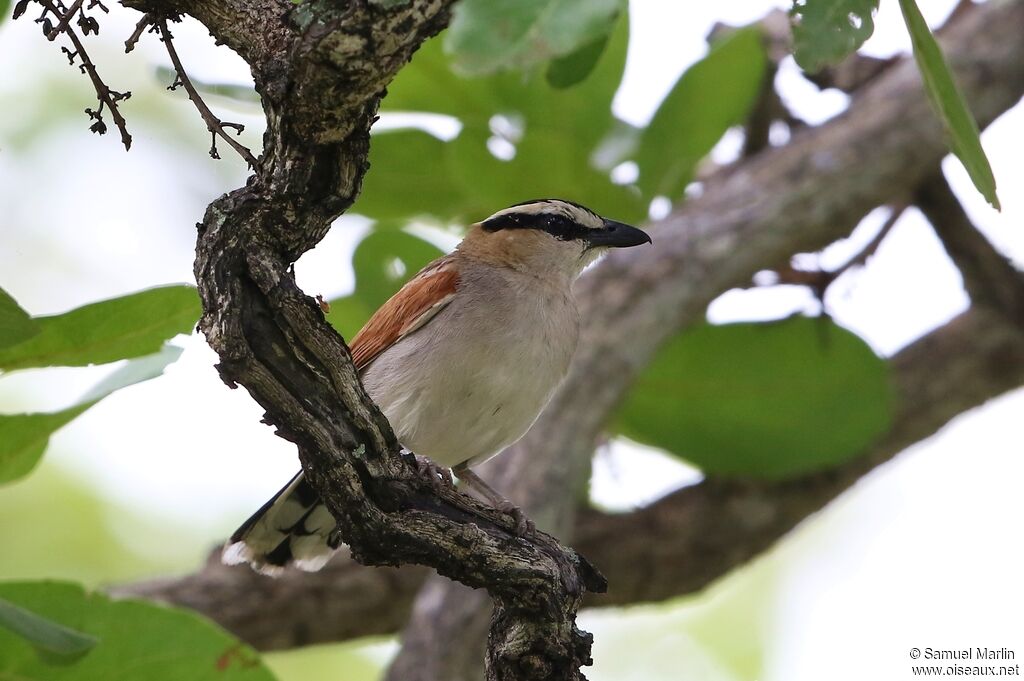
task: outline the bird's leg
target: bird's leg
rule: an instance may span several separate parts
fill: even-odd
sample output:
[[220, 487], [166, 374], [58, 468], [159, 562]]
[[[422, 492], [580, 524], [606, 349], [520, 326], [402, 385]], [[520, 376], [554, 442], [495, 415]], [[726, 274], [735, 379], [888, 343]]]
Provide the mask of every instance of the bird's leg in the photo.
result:
[[465, 464], [460, 464], [453, 469], [455, 475], [469, 487], [475, 490], [489, 502], [496, 509], [511, 516], [515, 526], [515, 533], [519, 536], [532, 535], [535, 531], [535, 525], [524, 513], [521, 509], [506, 498], [469, 469]]
[[440, 466], [427, 457], [410, 452], [414, 458], [417, 470], [431, 485], [437, 491], [447, 488], [450, 489], [454, 487], [452, 473], [450, 469]]

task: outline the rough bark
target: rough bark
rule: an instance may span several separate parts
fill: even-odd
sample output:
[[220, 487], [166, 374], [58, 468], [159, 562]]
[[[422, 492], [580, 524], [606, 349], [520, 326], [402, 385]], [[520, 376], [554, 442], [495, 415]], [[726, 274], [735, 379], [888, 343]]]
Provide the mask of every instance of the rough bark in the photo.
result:
[[199, 226], [195, 273], [204, 311], [199, 326], [220, 358], [218, 370], [228, 386], [243, 385], [266, 412], [265, 419], [280, 436], [296, 444], [305, 473], [338, 521], [338, 531], [358, 562], [377, 565], [424, 564], [471, 587], [487, 589], [495, 604], [487, 656], [488, 680], [580, 679], [580, 667], [589, 663], [590, 635], [575, 628], [575, 613], [585, 592], [603, 590], [604, 579], [581, 557], [544, 533], [527, 539], [514, 536], [508, 517], [453, 491], [435, 492], [402, 455], [389, 425], [363, 391], [343, 340], [326, 322], [317, 303], [297, 289], [291, 269], [292, 262], [322, 239], [334, 219], [353, 203], [366, 170], [369, 132], [386, 85], [422, 42], [445, 26], [452, 0], [409, 0], [405, 2], [246, 2], [231, 0], [181, 3], [134, 0], [129, 4], [160, 17], [176, 12], [193, 13], [219, 39], [249, 61], [268, 121], [262, 156], [248, 184], [212, 202]]

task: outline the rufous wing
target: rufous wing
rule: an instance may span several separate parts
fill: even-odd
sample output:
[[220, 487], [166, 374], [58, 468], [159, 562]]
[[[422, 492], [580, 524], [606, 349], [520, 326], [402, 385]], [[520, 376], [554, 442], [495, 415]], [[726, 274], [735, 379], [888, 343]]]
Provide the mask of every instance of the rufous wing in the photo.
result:
[[381, 353], [399, 340], [423, 326], [451, 301], [459, 282], [459, 273], [456, 265], [449, 256], [428, 265], [377, 310], [352, 340], [349, 347], [357, 370], [362, 371]]

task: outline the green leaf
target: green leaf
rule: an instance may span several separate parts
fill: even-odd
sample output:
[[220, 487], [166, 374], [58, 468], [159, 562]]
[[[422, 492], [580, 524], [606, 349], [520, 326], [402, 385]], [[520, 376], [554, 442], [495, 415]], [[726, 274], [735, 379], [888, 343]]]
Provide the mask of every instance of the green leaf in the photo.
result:
[[442, 52], [441, 36], [429, 40], [416, 52], [410, 65], [400, 71], [382, 104], [386, 111], [414, 111], [438, 113], [457, 117], [467, 125], [486, 128], [491, 118], [498, 114], [523, 116], [527, 123], [527, 134], [534, 128], [557, 129], [571, 132], [582, 140], [597, 140], [612, 126], [611, 103], [622, 79], [629, 37], [628, 16], [623, 13], [594, 69], [579, 86], [566, 90], [555, 89], [534, 74], [504, 73], [482, 78], [464, 79], [454, 74], [449, 60]]
[[381, 306], [424, 266], [445, 254], [442, 250], [427, 241], [406, 232], [398, 231], [374, 231], [361, 241], [353, 256], [353, 266], [356, 278], [356, 290], [362, 300], [375, 309]]
[[527, 69], [556, 57], [564, 56], [606, 34], [611, 30], [620, 9], [620, 0], [521, 0], [511, 3], [488, 0], [462, 0], [455, 8], [445, 47], [454, 57], [455, 68], [466, 74], [486, 74], [502, 69]]
[[637, 381], [617, 418], [619, 432], [634, 440], [662, 448], [699, 466], [708, 474], [771, 478], [783, 478], [834, 466], [856, 455], [887, 430], [891, 421], [891, 396], [886, 365], [859, 337], [827, 320], [797, 317], [778, 322], [699, 326], [675, 338], [663, 348]]
[[487, 85], [488, 79], [465, 79], [458, 76], [452, 70], [450, 61], [443, 51], [441, 35], [426, 41], [414, 54], [410, 63], [399, 72], [388, 88], [382, 103], [382, 110], [393, 112], [426, 112], [443, 114], [463, 118], [488, 118], [496, 105]]
[[0, 414], [0, 483], [5, 483], [25, 476], [34, 468], [45, 451], [51, 435], [114, 391], [161, 375], [165, 367], [177, 360], [182, 351], [179, 347], [167, 345], [158, 353], [129, 361], [85, 394], [73, 406], [51, 413]]
[[439, 172], [436, 161], [443, 156], [446, 143], [430, 134], [420, 130], [407, 129], [374, 134], [371, 138], [369, 161], [372, 171], [367, 173], [362, 190], [352, 210], [377, 220], [391, 220], [408, 219], [420, 215], [443, 215], [454, 218], [451, 213], [466, 203], [462, 190], [448, 173]]
[[487, 148], [488, 131], [467, 126], [457, 139], [447, 145], [444, 161], [448, 170], [467, 192], [471, 191], [479, 203], [477, 214], [482, 218], [500, 208], [528, 199], [546, 197], [564, 197], [579, 201], [606, 216], [629, 222], [645, 217], [645, 206], [635, 191], [612, 183], [605, 172], [595, 170], [590, 159], [594, 151], [578, 144], [578, 140], [554, 130], [535, 129], [524, 137], [516, 147], [516, 155], [511, 161], [496, 159]]
[[0, 597], [0, 626], [20, 636], [41, 651], [63, 656], [79, 656], [93, 648], [98, 642], [97, 638], [69, 628], [16, 605]]
[[256, 652], [207, 620], [190, 611], [132, 600], [112, 600], [98, 593], [88, 593], [77, 585], [59, 582], [0, 582], [0, 596], [20, 607], [99, 639], [100, 643], [86, 655], [71, 663], [38, 655], [35, 648], [21, 637], [0, 628], [0, 678], [22, 681], [94, 681], [115, 679], [157, 681], [272, 681], [273, 677]]
[[582, 46], [566, 56], [553, 60], [546, 71], [547, 82], [554, 88], [563, 89], [573, 86], [585, 80], [595, 67], [608, 42], [610, 33]]
[[329, 301], [330, 310], [325, 316], [327, 321], [342, 335], [346, 342], [350, 342], [376, 310], [370, 307], [355, 293], [349, 295]]
[[[524, 140], [534, 131], [558, 134], [588, 154], [614, 126], [615, 119], [611, 111], [612, 101], [622, 82], [629, 39], [629, 28], [627, 17], [624, 13], [616, 23], [605, 49], [599, 56], [596, 66], [584, 80], [571, 88], [559, 89], [552, 87], [539, 71], [530, 74], [512, 73], [498, 74], [482, 81], [489, 87], [496, 104], [491, 113], [524, 118]], [[468, 126], [487, 123], [488, 119], [466, 120]], [[545, 156], [552, 156], [559, 151], [553, 148]]]
[[[541, 196], [561, 196], [579, 201], [611, 217], [628, 222], [646, 217], [646, 204], [635, 189], [612, 184], [607, 167], [598, 169], [597, 152], [606, 136], [618, 130], [610, 105], [623, 77], [630, 28], [623, 13], [591, 73], [580, 83], [570, 89], [555, 89], [539, 74], [504, 73], [468, 80], [453, 75], [436, 39], [427, 42], [415, 55], [410, 66], [400, 72], [383, 103], [388, 111], [423, 111], [458, 116], [464, 129], [453, 141], [445, 142], [411, 131], [390, 139], [391, 133], [380, 134], [371, 141], [371, 170], [367, 176], [367, 194], [355, 207], [363, 214], [399, 222], [429, 213], [441, 222], [462, 223], [478, 220], [509, 204]], [[516, 148], [512, 162], [497, 159], [487, 147], [490, 138], [502, 139]], [[502, 118], [513, 123], [509, 132], [494, 125]], [[440, 162], [423, 165], [423, 158], [439, 158]], [[422, 179], [424, 166], [435, 176]], [[428, 192], [413, 188], [421, 180]], [[398, 196], [409, 187], [410, 197]]]
[[790, 13], [793, 23], [794, 57], [798, 64], [806, 71], [814, 73], [829, 65], [837, 63], [860, 47], [872, 34], [874, 29], [873, 14], [878, 8], [878, 0], [795, 0]]
[[10, 17], [10, 0], [0, 0], [0, 24], [1, 24]]
[[95, 403], [88, 403], [52, 413], [13, 414], [15, 415], [0, 414], [0, 485], [23, 477], [33, 470], [46, 450], [51, 435], [90, 407]]
[[371, 233], [360, 242], [353, 256], [353, 266], [355, 273], [356, 287], [353, 295], [330, 301], [331, 310], [326, 319], [349, 341], [375, 311], [394, 294], [423, 267], [444, 254], [439, 248], [407, 232], [391, 230], [378, 231]]
[[0, 289], [0, 348], [7, 347], [24, 341], [39, 332], [38, 325], [32, 321], [28, 313], [19, 306], [13, 298], [2, 289]]
[[636, 158], [640, 171], [638, 184], [647, 199], [663, 195], [675, 200], [692, 178], [698, 162], [707, 154], [730, 127], [741, 123], [746, 119], [760, 92], [763, 82], [766, 59], [760, 33], [755, 26], [736, 31], [714, 44], [707, 55], [684, 72], [663, 102], [642, 134]]
[[1001, 207], [996, 191], [996, 182], [988, 159], [981, 144], [979, 128], [954, 80], [950, 69], [935, 38], [928, 27], [914, 0], [900, 0], [900, 5], [912, 41], [914, 54], [928, 94], [948, 133], [952, 151], [962, 162], [976, 188], [993, 207], [1000, 211]]
[[84, 366], [143, 356], [158, 351], [166, 340], [180, 333], [189, 333], [196, 324], [201, 310], [194, 287], [178, 285], [151, 289], [121, 297], [87, 305], [59, 315], [33, 318], [40, 332], [26, 341], [0, 349], [0, 370], [55, 366]]

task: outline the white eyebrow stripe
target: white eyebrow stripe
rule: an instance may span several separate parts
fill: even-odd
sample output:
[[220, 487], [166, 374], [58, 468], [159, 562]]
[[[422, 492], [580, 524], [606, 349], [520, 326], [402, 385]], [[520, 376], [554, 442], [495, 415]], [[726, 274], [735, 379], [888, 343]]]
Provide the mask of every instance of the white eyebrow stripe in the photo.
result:
[[560, 199], [544, 199], [509, 207], [499, 211], [487, 218], [484, 222], [501, 216], [518, 214], [523, 215], [534, 215], [553, 214], [560, 215], [586, 228], [595, 229], [603, 227], [605, 220], [589, 209]]

